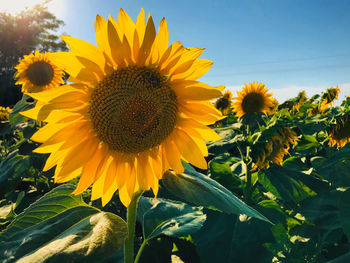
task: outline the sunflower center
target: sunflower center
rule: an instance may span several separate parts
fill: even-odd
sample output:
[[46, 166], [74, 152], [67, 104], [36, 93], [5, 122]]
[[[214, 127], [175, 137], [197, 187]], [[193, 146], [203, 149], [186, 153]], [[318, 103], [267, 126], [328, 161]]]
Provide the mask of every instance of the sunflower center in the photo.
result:
[[125, 68], [117, 70], [100, 81], [97, 87], [93, 92], [91, 96], [90, 116], [95, 130], [100, 140], [108, 144], [110, 148], [116, 151], [127, 153], [137, 153], [149, 149], [158, 145], [171, 133], [175, 126], [177, 115], [177, 100], [175, 94], [169, 85], [167, 78], [163, 76], [156, 70], [143, 67], [130, 66]]
[[47, 85], [52, 81], [54, 73], [53, 69], [51, 65], [45, 62], [41, 61], [37, 62], [36, 62], [29, 66], [28, 70], [27, 71], [27, 76], [31, 82], [38, 86], [43, 86]]
[[258, 93], [248, 93], [244, 98], [242, 102], [242, 107], [244, 112], [247, 113], [252, 113], [259, 112], [263, 109], [264, 103], [264, 99], [262, 95]]

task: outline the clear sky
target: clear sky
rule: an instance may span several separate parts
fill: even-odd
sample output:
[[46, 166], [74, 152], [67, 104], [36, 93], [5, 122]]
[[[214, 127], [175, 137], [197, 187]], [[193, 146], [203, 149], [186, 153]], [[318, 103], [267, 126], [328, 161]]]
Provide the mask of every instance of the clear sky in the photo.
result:
[[294, 95], [305, 88], [308, 96], [332, 86], [340, 85], [342, 98], [350, 94], [350, 0], [271, 0], [177, 0], [172, 1], [162, 0], [149, 0], [145, 1], [129, 0], [52, 0], [61, 3], [53, 10], [59, 18], [65, 21], [66, 26], [61, 30], [72, 36], [94, 43], [94, 21], [97, 13], [107, 18], [109, 14], [116, 18], [119, 8], [123, 8], [134, 21], [142, 7], [153, 16], [155, 23], [159, 22], [164, 16], [168, 23], [171, 42], [178, 40], [186, 46], [191, 46], [207, 48], [202, 57], [214, 61], [213, 67], [201, 80], [209, 84], [216, 85], [224, 84], [232, 90], [237, 90], [246, 82], [257, 81], [262, 82], [276, 93], [281, 100]]

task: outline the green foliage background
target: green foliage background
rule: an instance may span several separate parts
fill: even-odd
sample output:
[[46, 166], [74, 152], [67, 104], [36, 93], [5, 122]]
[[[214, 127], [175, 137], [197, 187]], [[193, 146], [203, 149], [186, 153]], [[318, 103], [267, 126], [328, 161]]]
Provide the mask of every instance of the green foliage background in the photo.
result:
[[[347, 116], [350, 110], [350, 97], [338, 107], [334, 107], [315, 115], [309, 116], [310, 109], [319, 106], [319, 100], [308, 100], [298, 110], [282, 105], [273, 116], [258, 115], [246, 116], [239, 121], [232, 112], [213, 127], [222, 137], [220, 141], [208, 144], [208, 170], [199, 170], [185, 163], [186, 173], [179, 175], [167, 171], [162, 180], [158, 198], [154, 199], [151, 192], [146, 192], [139, 202], [135, 242], [135, 248], [144, 247], [138, 262], [169, 262], [177, 257], [186, 262], [347, 262], [350, 258], [350, 149], [348, 145], [338, 150], [328, 145], [329, 133], [340, 118]], [[111, 202], [102, 208], [100, 201], [90, 202], [90, 191], [78, 196], [71, 196], [78, 179], [62, 185], [55, 185], [52, 180], [53, 170], [41, 172], [47, 155], [31, 153], [38, 144], [30, 140], [31, 135], [44, 124], [23, 117], [18, 113], [34, 106], [25, 95], [22, 100], [16, 104], [8, 122], [2, 122], [0, 132], [0, 230], [0, 258], [2, 262], [54, 262], [72, 260], [76, 262], [123, 262], [123, 253], [121, 247], [127, 235], [126, 219], [126, 208], [120, 203], [117, 192]], [[250, 170], [265, 142], [282, 126], [287, 126], [295, 132], [299, 140], [285, 157], [282, 166], [271, 164], [268, 169]], [[250, 172], [250, 187], [246, 179]]]

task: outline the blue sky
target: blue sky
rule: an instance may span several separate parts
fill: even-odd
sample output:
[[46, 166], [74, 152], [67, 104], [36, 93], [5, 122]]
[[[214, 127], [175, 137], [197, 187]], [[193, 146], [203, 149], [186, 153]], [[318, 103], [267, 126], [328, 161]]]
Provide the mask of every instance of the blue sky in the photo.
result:
[[343, 91], [340, 95], [350, 95], [350, 1], [344, 0], [257, 0], [237, 1], [203, 0], [199, 1], [185, 0], [167, 1], [150, 0], [146, 1], [126, 0], [53, 0], [62, 2], [62, 10], [56, 15], [65, 21], [66, 25], [62, 30], [72, 36], [94, 43], [94, 21], [97, 13], [107, 18], [110, 13], [116, 18], [119, 8], [123, 8], [135, 21], [141, 7], [151, 14], [157, 24], [164, 16], [168, 23], [171, 42], [179, 40], [186, 46], [202, 47], [207, 49], [201, 57], [214, 61], [213, 67], [201, 80], [209, 84], [216, 85], [224, 84], [233, 90], [237, 90], [246, 82], [257, 81], [261, 82], [284, 98], [296, 95], [298, 91], [305, 89], [309, 95], [329, 87], [339, 85]]

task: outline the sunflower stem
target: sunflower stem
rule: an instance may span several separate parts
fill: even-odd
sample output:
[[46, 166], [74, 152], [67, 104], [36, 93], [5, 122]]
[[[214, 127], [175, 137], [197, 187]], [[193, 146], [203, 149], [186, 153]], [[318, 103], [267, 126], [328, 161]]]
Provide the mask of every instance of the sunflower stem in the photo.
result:
[[133, 263], [134, 259], [134, 242], [135, 228], [136, 222], [137, 208], [138, 202], [143, 192], [144, 191], [139, 191], [135, 193], [134, 194], [130, 203], [127, 209], [127, 219], [128, 233], [128, 237], [124, 245], [124, 263]]
[[247, 146], [246, 151], [246, 162], [245, 160], [246, 168], [245, 172], [246, 176], [246, 184], [245, 193], [244, 197], [246, 202], [248, 205], [252, 204], [252, 200], [251, 198], [253, 190], [252, 182], [251, 178], [250, 163], [251, 163], [249, 159], [250, 159], [249, 155], [250, 151], [250, 146]]
[[147, 245], [148, 241], [149, 240], [145, 239], [144, 240], [139, 249], [135, 259], [134, 263], [138, 263], [141, 256], [142, 252], [146, 245]]

